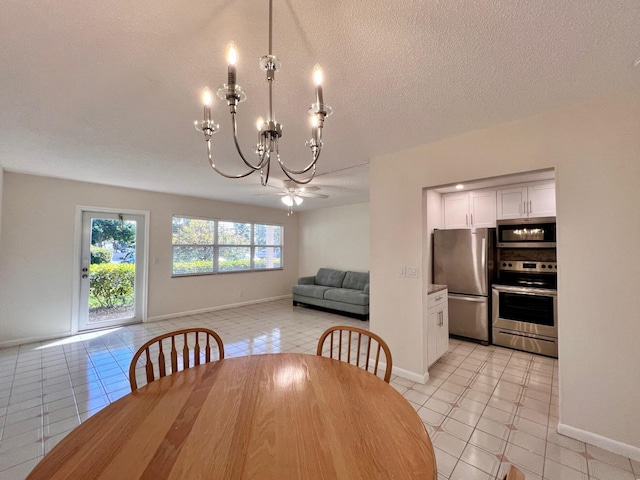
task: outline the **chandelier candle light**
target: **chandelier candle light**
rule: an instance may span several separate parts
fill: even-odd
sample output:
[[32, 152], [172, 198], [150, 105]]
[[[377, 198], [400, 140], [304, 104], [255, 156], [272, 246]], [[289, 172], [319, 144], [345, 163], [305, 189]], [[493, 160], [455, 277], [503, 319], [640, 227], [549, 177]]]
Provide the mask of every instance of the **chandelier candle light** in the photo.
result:
[[246, 94], [236, 82], [236, 67], [238, 56], [235, 44], [231, 41], [227, 48], [228, 83], [222, 85], [217, 91], [217, 96], [227, 102], [231, 116], [232, 128], [236, 149], [244, 164], [248, 169], [245, 173], [230, 175], [223, 172], [214, 164], [210, 137], [219, 130], [219, 125], [212, 120], [211, 109], [213, 98], [211, 91], [206, 87], [203, 95], [204, 109], [204, 121], [195, 122], [196, 129], [204, 133], [210, 165], [217, 173], [227, 178], [243, 178], [259, 170], [262, 185], [266, 186], [268, 182], [272, 155], [276, 158], [283, 172], [289, 179], [298, 184], [307, 184], [312, 180], [316, 172], [316, 164], [323, 146], [322, 133], [325, 118], [332, 114], [332, 108], [324, 103], [322, 87], [322, 70], [316, 64], [313, 71], [316, 102], [311, 104], [308, 112], [311, 117], [311, 139], [306, 142], [311, 151], [311, 162], [301, 170], [289, 169], [280, 158], [278, 145], [279, 139], [282, 135], [283, 126], [277, 122], [273, 114], [273, 101], [272, 90], [276, 71], [280, 69], [281, 65], [277, 57], [272, 54], [272, 4], [273, 0], [269, 0], [269, 43], [268, 54], [260, 58], [259, 66], [265, 71], [269, 89], [269, 113], [266, 121], [260, 117], [257, 122], [258, 142], [253, 149], [258, 159], [255, 164], [245, 158], [238, 141], [236, 116], [238, 103], [246, 101]]

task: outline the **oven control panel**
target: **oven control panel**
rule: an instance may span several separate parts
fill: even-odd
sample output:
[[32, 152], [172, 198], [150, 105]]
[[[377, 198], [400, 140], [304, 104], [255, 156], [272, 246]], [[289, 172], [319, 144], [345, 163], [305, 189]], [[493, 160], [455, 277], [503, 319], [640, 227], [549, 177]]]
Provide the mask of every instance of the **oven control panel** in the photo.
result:
[[499, 270], [504, 271], [539, 273], [557, 273], [557, 262], [548, 262], [526, 261], [505, 261], [507, 260], [499, 262]]

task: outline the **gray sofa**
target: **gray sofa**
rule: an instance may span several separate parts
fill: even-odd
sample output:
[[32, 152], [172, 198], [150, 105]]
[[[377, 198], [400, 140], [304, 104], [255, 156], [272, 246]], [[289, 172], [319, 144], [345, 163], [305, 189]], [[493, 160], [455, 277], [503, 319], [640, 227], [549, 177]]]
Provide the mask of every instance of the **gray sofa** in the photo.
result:
[[292, 286], [293, 300], [293, 305], [301, 304], [310, 305], [357, 315], [366, 320], [369, 314], [369, 272], [359, 272], [343, 271], [325, 268], [320, 268], [315, 276], [300, 277], [297, 285]]

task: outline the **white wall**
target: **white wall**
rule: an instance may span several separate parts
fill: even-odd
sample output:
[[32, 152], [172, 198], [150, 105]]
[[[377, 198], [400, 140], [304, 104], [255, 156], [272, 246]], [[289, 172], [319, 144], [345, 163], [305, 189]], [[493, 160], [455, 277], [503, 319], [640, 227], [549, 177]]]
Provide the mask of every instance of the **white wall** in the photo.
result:
[[421, 331], [423, 293], [426, 281], [398, 277], [396, 270], [397, 264], [423, 264], [424, 227], [423, 188], [546, 168], [556, 168], [558, 234], [560, 421], [563, 432], [640, 460], [640, 418], [638, 407], [640, 396], [640, 347], [640, 247], [640, 95], [639, 91], [569, 109], [551, 112], [520, 121], [469, 133], [414, 149], [374, 159], [371, 163], [371, 224], [371, 270], [372, 274], [371, 327], [386, 339], [394, 353], [394, 366], [422, 375], [422, 339], [415, 333]]
[[[433, 229], [442, 229], [442, 195], [432, 190], [424, 190], [423, 195], [423, 205], [424, 217], [422, 222], [424, 227], [422, 235], [424, 242], [424, 251], [431, 253], [423, 256], [423, 282], [428, 285], [432, 283], [432, 266], [429, 260], [433, 250], [432, 241], [432, 237]], [[425, 296], [423, 300], [427, 300]]]
[[[288, 295], [298, 276], [298, 221], [296, 216], [287, 217], [286, 211], [193, 198], [5, 172], [4, 176], [0, 263], [0, 344], [8, 342], [69, 334], [71, 326], [74, 271], [74, 225], [77, 205], [150, 211], [149, 259], [158, 258], [158, 263], [149, 262], [148, 292], [148, 314], [150, 318]], [[285, 229], [283, 270], [171, 278], [172, 246], [172, 218], [173, 214], [281, 224]]]
[[370, 237], [370, 222], [369, 203], [323, 209], [303, 212], [299, 214], [300, 250], [299, 266], [300, 276], [308, 276], [313, 275], [322, 267], [364, 272], [369, 271]]
[[[1, 242], [2, 224], [2, 217], [3, 191], [3, 184], [4, 170], [2, 166], [2, 164], [0, 164], [0, 242]], [[0, 244], [0, 249], [1, 247], [1, 243]]]

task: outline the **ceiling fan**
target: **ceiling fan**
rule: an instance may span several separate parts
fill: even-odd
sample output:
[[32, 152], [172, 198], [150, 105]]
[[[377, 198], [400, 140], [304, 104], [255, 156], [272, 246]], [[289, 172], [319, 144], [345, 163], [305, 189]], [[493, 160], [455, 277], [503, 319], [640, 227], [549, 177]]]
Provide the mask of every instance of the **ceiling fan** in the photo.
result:
[[315, 193], [321, 189], [317, 186], [299, 185], [288, 179], [283, 181], [283, 186], [281, 187], [267, 186], [278, 191], [270, 194], [273, 195], [282, 196], [281, 200], [289, 209], [288, 215], [293, 214], [293, 207], [302, 204], [304, 198], [328, 198], [327, 194]]

